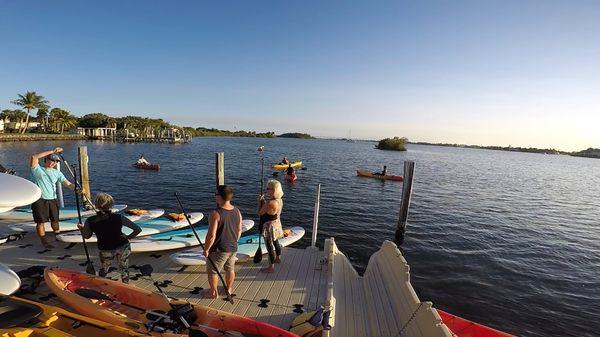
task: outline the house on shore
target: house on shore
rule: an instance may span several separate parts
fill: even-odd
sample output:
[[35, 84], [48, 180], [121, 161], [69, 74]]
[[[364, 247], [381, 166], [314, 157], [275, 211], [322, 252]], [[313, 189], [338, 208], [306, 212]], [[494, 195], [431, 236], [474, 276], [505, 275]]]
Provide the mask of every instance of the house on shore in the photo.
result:
[[117, 131], [116, 127], [77, 127], [77, 134], [89, 137], [90, 139], [105, 140], [112, 140], [116, 139]]

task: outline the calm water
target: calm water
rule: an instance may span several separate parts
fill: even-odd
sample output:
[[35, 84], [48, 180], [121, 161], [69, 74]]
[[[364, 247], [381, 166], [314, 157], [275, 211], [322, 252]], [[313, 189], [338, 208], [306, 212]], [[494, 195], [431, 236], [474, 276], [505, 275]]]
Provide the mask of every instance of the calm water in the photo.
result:
[[[258, 145], [265, 145], [266, 163], [276, 162], [283, 155], [304, 161], [308, 170], [299, 172], [299, 180], [293, 184], [284, 182], [286, 205], [283, 216], [285, 224], [306, 226], [308, 235], [297, 246], [309, 245], [316, 183], [322, 183], [319, 241], [331, 235], [359, 270], [364, 270], [371, 254], [377, 250], [383, 240], [393, 238], [402, 184], [355, 177], [355, 168], [376, 170], [386, 163], [390, 172], [401, 174], [403, 160], [415, 160], [416, 175], [407, 236], [403, 249], [411, 268], [412, 282], [422, 300], [433, 301], [437, 307], [482, 323], [524, 336], [598, 336], [600, 328], [600, 160], [559, 156], [426, 146], [412, 146], [404, 153], [373, 150], [373, 143], [351, 143], [323, 140], [198, 138], [188, 145], [94, 143], [90, 142], [0, 143], [0, 163], [18, 170], [21, 175], [27, 176], [27, 155], [56, 146], [65, 147], [67, 158], [76, 158], [76, 147], [84, 143], [89, 148], [92, 189], [112, 193], [118, 201], [137, 207], [157, 207], [178, 211], [172, 192], [179, 191], [189, 209], [206, 211], [213, 205], [214, 152], [225, 151], [226, 183], [233, 185], [237, 192], [235, 200], [247, 217], [252, 217], [260, 180]], [[140, 153], [161, 164], [161, 172], [139, 171], [129, 166]]]

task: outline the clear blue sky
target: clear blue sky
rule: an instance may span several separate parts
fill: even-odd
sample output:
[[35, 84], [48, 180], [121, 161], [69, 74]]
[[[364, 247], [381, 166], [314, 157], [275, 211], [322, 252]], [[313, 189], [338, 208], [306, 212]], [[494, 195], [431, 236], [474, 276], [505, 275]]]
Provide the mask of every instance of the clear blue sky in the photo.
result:
[[188, 1], [2, 1], [0, 7], [0, 108], [10, 108], [16, 94], [35, 89], [54, 105], [81, 115], [97, 111], [120, 117], [129, 114], [159, 117], [178, 124], [264, 131], [306, 131], [318, 136], [347, 136], [350, 129], [354, 138], [376, 138], [398, 135], [414, 140], [578, 149], [600, 146], [600, 1], [361, 1]]

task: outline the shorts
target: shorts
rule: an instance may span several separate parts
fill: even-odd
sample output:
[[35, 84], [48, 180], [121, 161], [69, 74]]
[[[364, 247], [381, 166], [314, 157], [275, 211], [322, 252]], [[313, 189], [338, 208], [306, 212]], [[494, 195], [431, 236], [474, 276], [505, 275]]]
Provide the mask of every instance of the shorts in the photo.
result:
[[208, 274], [217, 274], [217, 270], [220, 272], [224, 270], [227, 271], [234, 271], [234, 269], [236, 258], [236, 252], [211, 252], [208, 257], [216, 264], [216, 270], [207, 258], [206, 265], [206, 270]]
[[35, 223], [55, 222], [59, 222], [59, 210], [58, 203], [56, 199], [41, 199], [41, 198], [31, 205], [33, 217]]

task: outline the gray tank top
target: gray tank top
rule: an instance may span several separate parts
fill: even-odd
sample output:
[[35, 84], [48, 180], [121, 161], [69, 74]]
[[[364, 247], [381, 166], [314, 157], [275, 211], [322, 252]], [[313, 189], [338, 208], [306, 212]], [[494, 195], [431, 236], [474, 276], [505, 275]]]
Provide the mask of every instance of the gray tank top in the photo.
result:
[[227, 210], [219, 207], [216, 211], [217, 211], [220, 217], [220, 221], [218, 223], [217, 232], [215, 242], [211, 251], [226, 252], [236, 252], [238, 247], [237, 240], [238, 242], [238, 228], [241, 218], [241, 214], [237, 207], [235, 207], [231, 210]]

